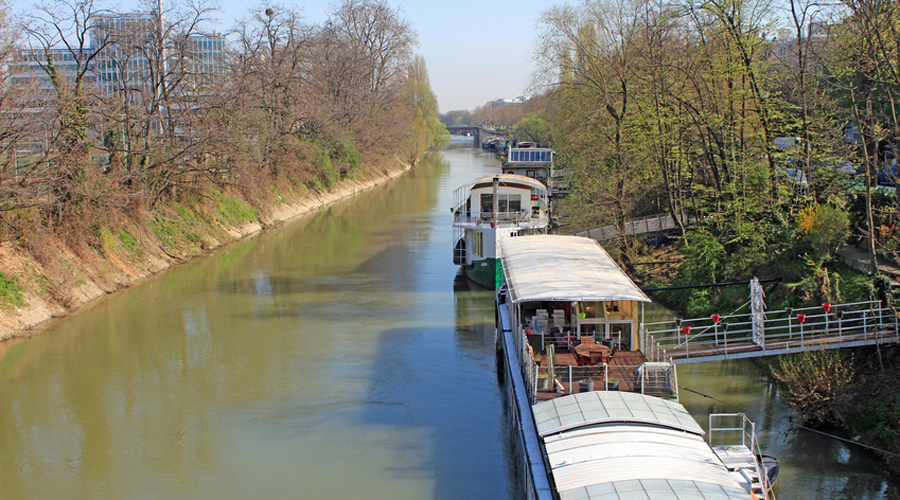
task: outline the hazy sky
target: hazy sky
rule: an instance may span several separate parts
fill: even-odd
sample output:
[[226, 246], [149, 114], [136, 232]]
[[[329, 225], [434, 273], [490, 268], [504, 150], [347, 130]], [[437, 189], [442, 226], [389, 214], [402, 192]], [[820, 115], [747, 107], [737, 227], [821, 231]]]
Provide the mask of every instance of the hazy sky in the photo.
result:
[[[463, 109], [471, 110], [495, 99], [521, 96], [528, 93], [534, 68], [532, 57], [536, 42], [536, 23], [544, 10], [566, 0], [413, 0], [387, 0], [392, 7], [399, 9], [418, 34], [419, 44], [417, 51], [426, 60], [433, 89], [438, 99], [441, 112]], [[282, 5], [300, 10], [309, 24], [320, 24], [326, 20], [335, 0], [310, 0], [302, 1], [278, 0], [267, 3], [249, 2], [245, 0], [219, 0], [218, 22], [211, 27], [220, 32], [228, 32], [238, 19], [248, 17], [250, 6], [260, 11], [271, 5]], [[94, 7], [126, 13], [137, 10], [142, 0], [97, 0]], [[41, 0], [6, 0], [16, 14], [27, 16]], [[72, 3], [78, 0], [65, 0]]]
[[[543, 11], [559, 2], [547, 0], [397, 0], [388, 0], [390, 5], [401, 10], [418, 34], [420, 44], [417, 50], [426, 60], [433, 89], [438, 99], [441, 112], [462, 109], [473, 109], [495, 99], [518, 96], [526, 94], [534, 67], [532, 59], [536, 41], [536, 23]], [[332, 9], [330, 0], [309, 0], [301, 2], [281, 2], [286, 6], [299, 8], [309, 23], [317, 24], [324, 21]], [[222, 10], [219, 23], [223, 30], [248, 13], [248, 2], [240, 0], [219, 0]], [[267, 4], [255, 4], [261, 10]]]

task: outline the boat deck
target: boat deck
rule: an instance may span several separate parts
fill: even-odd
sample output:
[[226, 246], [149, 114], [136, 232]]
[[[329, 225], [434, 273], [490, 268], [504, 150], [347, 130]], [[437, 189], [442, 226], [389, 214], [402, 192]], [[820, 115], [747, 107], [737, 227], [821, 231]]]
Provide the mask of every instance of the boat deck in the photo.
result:
[[743, 445], [732, 445], [728, 446], [714, 446], [712, 448], [717, 457], [721, 460], [738, 483], [747, 490], [752, 492], [760, 498], [765, 496], [758, 466], [756, 458], [749, 448]]
[[[557, 352], [554, 357], [554, 363], [557, 372], [574, 372], [575, 376], [558, 376], [558, 380], [563, 390], [558, 392], [559, 386], [537, 390], [536, 399], [540, 401], [550, 400], [564, 395], [582, 392], [582, 381], [589, 379], [593, 381], [593, 390], [604, 390], [604, 377], [607, 373], [609, 378], [619, 381], [617, 390], [629, 392], [640, 392], [639, 379], [636, 369], [648, 359], [639, 351], [617, 351], [614, 355], [610, 356], [606, 364], [584, 365], [578, 365], [575, 355], [570, 352]], [[546, 370], [548, 361], [546, 356], [541, 356], [540, 367]]]

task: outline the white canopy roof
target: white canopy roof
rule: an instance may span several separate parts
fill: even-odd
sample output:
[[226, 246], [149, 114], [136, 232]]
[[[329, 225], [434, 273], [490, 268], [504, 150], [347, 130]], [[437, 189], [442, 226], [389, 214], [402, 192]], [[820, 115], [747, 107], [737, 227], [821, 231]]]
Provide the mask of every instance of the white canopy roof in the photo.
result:
[[683, 406], [675, 402], [633, 393], [595, 391], [564, 396], [537, 404], [533, 408], [539, 433], [543, 439], [553, 478], [562, 500], [624, 500], [628, 499], [659, 500], [687, 499], [698, 500], [748, 500], [753, 497], [735, 480], [702, 437], [703, 431]]
[[512, 185], [525, 187], [529, 187], [533, 189], [544, 190], [548, 189], [542, 182], [532, 178], [515, 174], [496, 174], [485, 176], [474, 179], [458, 187], [457, 190], [468, 188], [479, 184], [492, 183], [494, 178], [498, 178], [501, 185]]
[[513, 302], [542, 301], [610, 301], [614, 300], [652, 302], [618, 266], [597, 241], [585, 237], [554, 235], [534, 235], [505, 238], [500, 241], [500, 255], [509, 290], [509, 295]]

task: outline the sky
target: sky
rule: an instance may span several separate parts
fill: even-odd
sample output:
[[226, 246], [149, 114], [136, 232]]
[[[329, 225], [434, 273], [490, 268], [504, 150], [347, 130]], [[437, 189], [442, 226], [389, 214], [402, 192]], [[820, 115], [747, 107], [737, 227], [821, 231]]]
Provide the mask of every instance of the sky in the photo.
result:
[[[543, 11], [566, 0], [387, 0], [411, 25], [418, 34], [419, 43], [416, 52], [425, 58], [432, 86], [442, 113], [455, 110], [472, 110], [496, 99], [517, 97], [531, 93], [531, 83], [535, 65], [533, 57], [537, 41], [537, 23]], [[269, 3], [257, 3], [244, 0], [217, 0], [220, 7], [216, 21], [208, 28], [227, 33], [238, 19], [249, 17], [251, 5], [260, 11], [271, 5], [281, 5], [299, 10], [309, 24], [321, 24], [327, 19], [333, 3], [341, 0], [276, 0]], [[126, 13], [136, 11], [142, 0], [96, 0], [95, 7]], [[5, 0], [15, 14], [27, 15], [41, 0]], [[63, 0], [73, 3], [78, 0]]]
[[[399, 9], [418, 34], [420, 43], [417, 52], [425, 58], [432, 86], [442, 113], [454, 110], [472, 110], [492, 100], [521, 96], [528, 94], [535, 66], [533, 56], [537, 41], [536, 24], [544, 10], [563, 1], [545, 0], [497, 0], [493, 1], [467, 0], [387, 0], [391, 6]], [[281, 4], [301, 11], [309, 23], [318, 24], [324, 22], [332, 9], [330, 0], [311, 0], [294, 3], [282, 0]], [[248, 2], [241, 0], [219, 0], [221, 8], [219, 23], [220, 31], [226, 31], [236, 20], [248, 16]], [[255, 4], [262, 10], [266, 4]]]

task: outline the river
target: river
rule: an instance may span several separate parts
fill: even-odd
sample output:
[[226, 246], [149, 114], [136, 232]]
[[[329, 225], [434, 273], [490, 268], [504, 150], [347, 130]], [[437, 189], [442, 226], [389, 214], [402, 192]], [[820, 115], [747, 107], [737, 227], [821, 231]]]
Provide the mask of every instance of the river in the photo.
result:
[[[516, 496], [501, 393], [495, 374], [492, 293], [460, 284], [452, 261], [451, 218], [452, 190], [473, 177], [499, 171], [496, 158], [458, 143], [401, 178], [325, 210], [239, 242], [132, 287], [47, 326], [39, 336], [0, 343], [0, 498], [7, 499], [287, 499], [510, 499]], [[767, 452], [782, 457], [782, 499], [900, 499], [900, 490], [869, 454], [789, 430], [786, 409], [761, 372], [746, 362], [691, 365], [679, 369], [680, 384], [750, 408], [765, 410], [763, 444]], [[718, 403], [683, 392], [683, 400], [701, 424]]]

